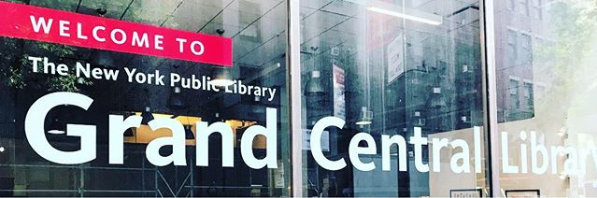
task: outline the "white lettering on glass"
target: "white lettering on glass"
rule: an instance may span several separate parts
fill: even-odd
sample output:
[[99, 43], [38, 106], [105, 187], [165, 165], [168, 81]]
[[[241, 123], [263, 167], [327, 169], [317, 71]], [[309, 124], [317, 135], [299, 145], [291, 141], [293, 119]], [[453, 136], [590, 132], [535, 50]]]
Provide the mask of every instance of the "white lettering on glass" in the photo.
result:
[[94, 100], [82, 94], [64, 92], [59, 92], [46, 95], [37, 100], [31, 107], [27, 113], [25, 120], [25, 134], [32, 148], [43, 158], [59, 164], [77, 164], [89, 162], [96, 158], [96, 126], [73, 124], [67, 124], [66, 131], [66, 136], [80, 137], [81, 145], [81, 149], [77, 151], [62, 151], [55, 148], [51, 145], [46, 137], [44, 126], [45, 116], [54, 108], [64, 105], [72, 105], [87, 110]]
[[[445, 149], [452, 149], [449, 163], [451, 171], [455, 173], [471, 173], [471, 162], [474, 162], [475, 174], [482, 171], [481, 127], [473, 127], [473, 155], [475, 159], [471, 161], [471, 153], [469, 142], [456, 138], [431, 138], [429, 164], [423, 157], [424, 146], [428, 145], [429, 138], [423, 135], [421, 128], [415, 127], [409, 141], [400, 135], [381, 135], [381, 144], [382, 171], [390, 171], [395, 168], [401, 171], [408, 171], [409, 157], [413, 157], [416, 170], [420, 172], [429, 172], [431, 163], [433, 173], [442, 171], [440, 155], [448, 153]], [[580, 149], [569, 146], [552, 146], [548, 149], [536, 131], [522, 131], [518, 133], [515, 140], [511, 140], [507, 131], [501, 133], [501, 151], [502, 173], [507, 174], [529, 173], [540, 175], [546, 173], [572, 175], [586, 173], [588, 163], [597, 164], [597, 149], [592, 146], [585, 146]], [[65, 105], [71, 105], [86, 110], [92, 105], [93, 99], [79, 93], [57, 92], [43, 96], [33, 103], [25, 117], [25, 135], [33, 150], [46, 160], [60, 164], [82, 164], [96, 159], [96, 146], [97, 134], [95, 125], [67, 124], [64, 135], [79, 138], [81, 149], [74, 151], [65, 151], [53, 147], [47, 138], [44, 123], [49, 112], [55, 108], [61, 108]], [[241, 139], [240, 150], [242, 158], [247, 165], [253, 169], [268, 168], [277, 168], [278, 160], [277, 149], [278, 117], [277, 110], [273, 108], [266, 108], [266, 126], [252, 125], [247, 129]], [[185, 130], [182, 123], [172, 118], [158, 118], [147, 123], [152, 131], [167, 130], [172, 132], [172, 136], [156, 138], [149, 142], [146, 149], [146, 156], [149, 162], [157, 166], [164, 166], [172, 164], [176, 166], [187, 166]], [[222, 138], [222, 167], [234, 167], [234, 133], [231, 127], [224, 122], [208, 123], [200, 120], [196, 124], [199, 133], [195, 134], [196, 150], [196, 166], [209, 166], [209, 137], [217, 132]], [[141, 126], [141, 116], [136, 115], [125, 117], [121, 115], [108, 115], [109, 154], [108, 158], [109, 164], [124, 164], [124, 133], [128, 130], [133, 130]], [[375, 138], [371, 134], [362, 132], [353, 136], [349, 143], [347, 156], [355, 169], [362, 171], [372, 171], [378, 166], [370, 159], [378, 156]], [[325, 129], [329, 127], [344, 128], [345, 120], [335, 117], [325, 117], [316, 122], [311, 133], [311, 152], [316, 162], [323, 168], [329, 170], [340, 170], [348, 165], [343, 157], [333, 160], [326, 158], [321, 147], [321, 137]], [[28, 57], [34, 67], [43, 67], [45, 71], [51, 73], [57, 65], [39, 57]], [[254, 156], [254, 140], [261, 137], [265, 138], [265, 156]], [[172, 153], [163, 157], [158, 151], [163, 147], [172, 147]], [[395, 155], [398, 159], [398, 167], [393, 167], [390, 160]], [[412, 144], [415, 156], [408, 156], [408, 144]], [[567, 156], [559, 168], [561, 155]], [[521, 158], [514, 160], [511, 156], [512, 152]], [[94, 75], [87, 70], [84, 75]], [[398, 149], [392, 154], [393, 145]], [[517, 145], [512, 145], [512, 142], [521, 142]]]

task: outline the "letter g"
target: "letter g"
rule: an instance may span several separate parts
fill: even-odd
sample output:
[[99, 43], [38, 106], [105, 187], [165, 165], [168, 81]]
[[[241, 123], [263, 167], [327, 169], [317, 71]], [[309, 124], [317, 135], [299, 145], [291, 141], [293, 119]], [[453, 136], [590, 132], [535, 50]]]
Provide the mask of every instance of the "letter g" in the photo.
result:
[[60, 164], [78, 164], [88, 162], [96, 158], [96, 126], [90, 125], [67, 124], [66, 136], [80, 137], [81, 141], [81, 149], [77, 151], [63, 151], [55, 149], [48, 141], [45, 134], [44, 124], [45, 118], [50, 110], [56, 106], [65, 105], [73, 105], [81, 108], [87, 110], [94, 100], [82, 94], [65, 92], [56, 92], [44, 96], [35, 101], [27, 113], [25, 120], [25, 134], [32, 148], [41, 156], [47, 160]]

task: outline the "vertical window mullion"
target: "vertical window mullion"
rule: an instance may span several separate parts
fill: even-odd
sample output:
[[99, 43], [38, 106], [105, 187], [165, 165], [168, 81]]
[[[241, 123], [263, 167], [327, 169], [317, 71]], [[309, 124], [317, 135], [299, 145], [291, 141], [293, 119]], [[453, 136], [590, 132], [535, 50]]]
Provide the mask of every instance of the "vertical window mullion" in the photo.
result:
[[483, 87], [483, 105], [484, 141], [486, 164], [486, 174], [487, 184], [489, 188], [489, 197], [496, 197], [501, 196], [501, 187], [499, 178], [500, 164], [498, 159], [499, 155], [500, 146], [498, 142], [497, 97], [496, 64], [495, 32], [494, 9], [494, 1], [490, 0], [480, 0], [482, 7], [480, 10], [481, 32], [482, 69]]
[[287, 0], [287, 53], [287, 78], [289, 82], [287, 86], [290, 94], [289, 101], [289, 110], [291, 142], [291, 167], [292, 173], [291, 192], [290, 192], [293, 197], [303, 197], [302, 187], [303, 185], [302, 180], [302, 159], [302, 138], [302, 128], [301, 107], [302, 103], [301, 84], [300, 46], [300, 7], [299, 0]]

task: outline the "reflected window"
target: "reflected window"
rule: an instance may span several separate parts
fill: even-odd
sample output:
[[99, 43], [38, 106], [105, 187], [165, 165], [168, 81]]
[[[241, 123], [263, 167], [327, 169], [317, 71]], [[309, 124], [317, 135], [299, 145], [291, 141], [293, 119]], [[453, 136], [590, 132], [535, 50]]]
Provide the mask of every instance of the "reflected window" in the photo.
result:
[[520, 109], [520, 105], [519, 86], [519, 81], [514, 79], [510, 79], [509, 83], [510, 99], [510, 108], [514, 111]]
[[[508, 16], [500, 15], [495, 17], [495, 33], [499, 40], [503, 34], [503, 42], [496, 42], [496, 60], [503, 60], [505, 64], [496, 64], [496, 81], [501, 82], [497, 84], [497, 108], [505, 111], [498, 116], [497, 132], [504, 132], [508, 134], [498, 138], [500, 142], [508, 144], [494, 144], [497, 149], [509, 154], [507, 158], [503, 156], [496, 156], [497, 161], [508, 160], [511, 165], [517, 166], [517, 173], [499, 174], [498, 179], [502, 191], [494, 195], [498, 197], [597, 197], [597, 173], [594, 160], [584, 160], [581, 153], [597, 149], [597, 130], [595, 126], [597, 105], [593, 102], [597, 100], [597, 78], [595, 78], [595, 60], [597, 23], [595, 12], [597, 5], [594, 1], [570, 0], [531, 0], [531, 18], [524, 9], [528, 1], [519, 0], [517, 15]], [[511, 67], [506, 60], [518, 59], [520, 64], [528, 63], [523, 67]], [[512, 13], [505, 7], [495, 6], [495, 13]], [[538, 147], [546, 148], [548, 154], [539, 156], [537, 151]], [[514, 31], [506, 33], [505, 29], [512, 29], [519, 33], [517, 41]], [[519, 52], [517, 57], [513, 46], [518, 42]], [[507, 2], [494, 0], [493, 5], [501, 5]], [[553, 148], [565, 148], [565, 153]], [[547, 171], [537, 171], [540, 166]], [[522, 151], [523, 145], [527, 146], [526, 151]], [[496, 173], [503, 170], [491, 170]], [[528, 166], [526, 171], [522, 166]], [[576, 164], [571, 168], [570, 163]]]
[[524, 96], [525, 107], [528, 112], [532, 112], [534, 108], [534, 100], [533, 95], [534, 97], [533, 88], [533, 84], [529, 82], [525, 82], [523, 85], [524, 93], [523, 98]]
[[530, 0], [521, 0], [521, 10], [520, 10], [522, 15], [523, 14], [527, 16], [530, 16], [530, 7], [529, 9]]
[[514, 11], [516, 6], [516, 5], [515, 1], [517, 0], [506, 0], [507, 4], [507, 9], [511, 11]]
[[532, 40], [531, 35], [523, 33], [520, 38], [521, 50], [521, 54], [522, 64], [526, 66], [529, 66], [532, 62]]
[[543, 5], [543, 1], [541, 0], [534, 0], [533, 9], [534, 7], [534, 17], [537, 19], [542, 20], [543, 18], [543, 11], [542, 7]]
[[517, 50], [517, 32], [513, 30], [509, 29], [507, 33], [507, 56], [504, 58], [507, 58], [508, 66], [509, 67], [514, 66], [516, 65], [516, 61], [518, 57]]

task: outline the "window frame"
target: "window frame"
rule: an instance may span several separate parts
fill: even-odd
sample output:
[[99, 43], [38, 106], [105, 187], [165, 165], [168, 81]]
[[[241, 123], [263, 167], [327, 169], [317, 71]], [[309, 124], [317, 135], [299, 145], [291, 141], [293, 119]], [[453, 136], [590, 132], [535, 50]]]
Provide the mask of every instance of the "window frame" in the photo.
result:
[[520, 58], [518, 56], [516, 57], [522, 60], [522, 65], [527, 66], [531, 66], [533, 61], [533, 35], [529, 33], [523, 32], [521, 32], [519, 36], [521, 38], [517, 40], [520, 42]]
[[508, 27], [506, 35], [506, 40], [508, 49], [506, 49], [506, 56], [503, 56], [507, 59], [506, 62], [510, 68], [517, 65], [519, 58], [518, 53], [519, 49], [518, 36], [518, 31]]
[[533, 82], [529, 80], [526, 80], [522, 82], [522, 86], [523, 92], [522, 96], [524, 100], [524, 106], [525, 110], [530, 111], [534, 110], [534, 84]]

